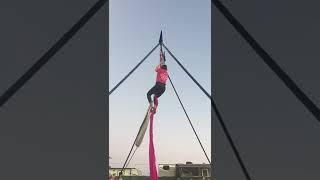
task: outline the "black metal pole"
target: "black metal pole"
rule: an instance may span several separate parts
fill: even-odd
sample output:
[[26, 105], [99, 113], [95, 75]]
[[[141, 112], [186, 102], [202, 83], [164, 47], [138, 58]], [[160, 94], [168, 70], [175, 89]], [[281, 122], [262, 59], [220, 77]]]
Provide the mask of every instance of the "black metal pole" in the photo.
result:
[[238, 150], [237, 149], [229, 132], [217, 106], [214, 101], [212, 97], [197, 81], [187, 70], [179, 61], [170, 51], [165, 45], [164, 46], [169, 53], [173, 58], [179, 65], [188, 75], [198, 86], [206, 95], [211, 101], [211, 105], [215, 112], [217, 116], [219, 122], [222, 127], [223, 131], [225, 134], [230, 145], [240, 165], [242, 170], [244, 173], [247, 180], [251, 180], [251, 178], [246, 168]]
[[126, 75], [113, 89], [109, 92], [109, 95], [111, 95], [113, 91], [117, 89], [132, 73], [148, 58], [146, 57], [150, 57], [148, 56], [159, 46], [159, 42], [143, 59]]
[[247, 42], [257, 54], [261, 57], [264, 62], [278, 77], [300, 101], [313, 115], [320, 123], [320, 110], [313, 102], [298, 86], [289, 76], [287, 73], [282, 70], [282, 69], [272, 58], [260, 45], [247, 31], [240, 23], [229, 11], [219, 0], [210, 0], [224, 16], [229, 22], [238, 32]]
[[26, 72], [11, 86], [0, 96], [0, 107], [2, 107], [19, 89], [38, 72], [62, 47], [84, 26], [92, 17], [108, 0], [99, 0], [94, 6], [89, 9], [85, 15], [81, 17], [81, 18], [77, 23], [73, 25], [71, 29], [67, 32], [49, 49], [32, 67]]

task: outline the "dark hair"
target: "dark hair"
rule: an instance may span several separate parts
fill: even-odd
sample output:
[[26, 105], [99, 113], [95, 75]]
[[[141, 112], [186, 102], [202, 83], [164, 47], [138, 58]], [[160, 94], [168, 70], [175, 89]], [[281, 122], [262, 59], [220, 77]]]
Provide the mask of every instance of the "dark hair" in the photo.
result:
[[162, 65], [161, 68], [167, 70], [167, 65]]

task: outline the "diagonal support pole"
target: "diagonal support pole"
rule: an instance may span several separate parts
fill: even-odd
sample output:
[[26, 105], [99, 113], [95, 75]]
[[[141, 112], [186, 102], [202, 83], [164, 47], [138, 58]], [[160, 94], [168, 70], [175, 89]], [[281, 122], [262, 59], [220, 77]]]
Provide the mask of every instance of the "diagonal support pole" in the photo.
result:
[[109, 97], [112, 93], [112, 92], [116, 90], [129, 76], [143, 63], [149, 56], [160, 44], [158, 43], [143, 59], [126, 75], [110, 92], [109, 93]]
[[245, 176], [247, 180], [251, 180], [251, 178], [246, 167], [234, 142], [229, 132], [225, 123], [217, 106], [213, 98], [209, 94], [196, 80], [187, 70], [179, 61], [171, 52], [165, 45], [163, 45], [172, 57], [180, 66], [188, 75], [198, 86], [206, 95], [211, 101], [211, 106], [214, 110], [217, 116], [219, 122], [223, 130], [224, 134], [225, 134], [230, 145], [236, 157]]
[[179, 61], [171, 52], [165, 45], [164, 43], [163, 46], [169, 53], [172, 57], [179, 65], [186, 73], [203, 92], [209, 99], [211, 99], [211, 95], [203, 88], [187, 70]]
[[1, 107], [20, 89], [27, 83], [27, 81], [31, 79], [57, 52], [76, 34], [98, 11], [108, 0], [99, 0], [94, 6], [89, 9], [85, 15], [81, 17], [81, 18], [77, 23], [73, 25], [71, 29], [62, 36], [44, 55], [26, 72], [10, 87], [0, 96], [0, 107]]
[[219, 0], [210, 0], [224, 16], [229, 22], [238, 32], [247, 42], [256, 53], [261, 57], [264, 62], [278, 77], [300, 101], [312, 114], [320, 123], [320, 110], [313, 102], [298, 86], [289, 76], [287, 73], [282, 70], [282, 69], [272, 58], [260, 45], [247, 31], [240, 23], [229, 11]]
[[188, 115], [182, 102], [175, 88], [175, 87], [172, 82], [171, 78], [168, 76], [170, 82], [179, 101], [180, 104], [183, 109], [184, 112], [186, 116], [193, 131], [196, 136], [197, 139], [207, 159], [209, 163], [210, 164], [211, 164], [210, 159], [209, 159], [207, 154], [199, 138], [197, 133], [194, 128], [192, 123]]

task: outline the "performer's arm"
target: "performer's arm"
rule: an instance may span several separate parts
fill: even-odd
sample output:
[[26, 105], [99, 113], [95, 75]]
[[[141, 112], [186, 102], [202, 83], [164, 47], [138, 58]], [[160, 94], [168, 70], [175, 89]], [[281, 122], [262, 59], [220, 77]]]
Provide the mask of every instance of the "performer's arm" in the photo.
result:
[[160, 54], [160, 65], [164, 65], [165, 60], [165, 56], [164, 52], [161, 51]]

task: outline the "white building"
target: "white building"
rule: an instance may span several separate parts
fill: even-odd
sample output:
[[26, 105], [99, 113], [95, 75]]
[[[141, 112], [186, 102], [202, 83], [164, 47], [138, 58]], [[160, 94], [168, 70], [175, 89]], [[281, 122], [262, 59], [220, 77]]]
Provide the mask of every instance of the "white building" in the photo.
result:
[[[122, 172], [122, 176], [142, 176], [142, 175], [141, 171], [135, 168], [124, 168]], [[111, 168], [110, 166], [109, 171], [109, 176], [119, 176], [120, 171], [121, 173], [122, 168]]]
[[190, 162], [185, 163], [187, 164], [159, 164], [159, 177], [173, 177], [185, 179], [211, 179], [211, 165], [209, 164], [193, 164]]

